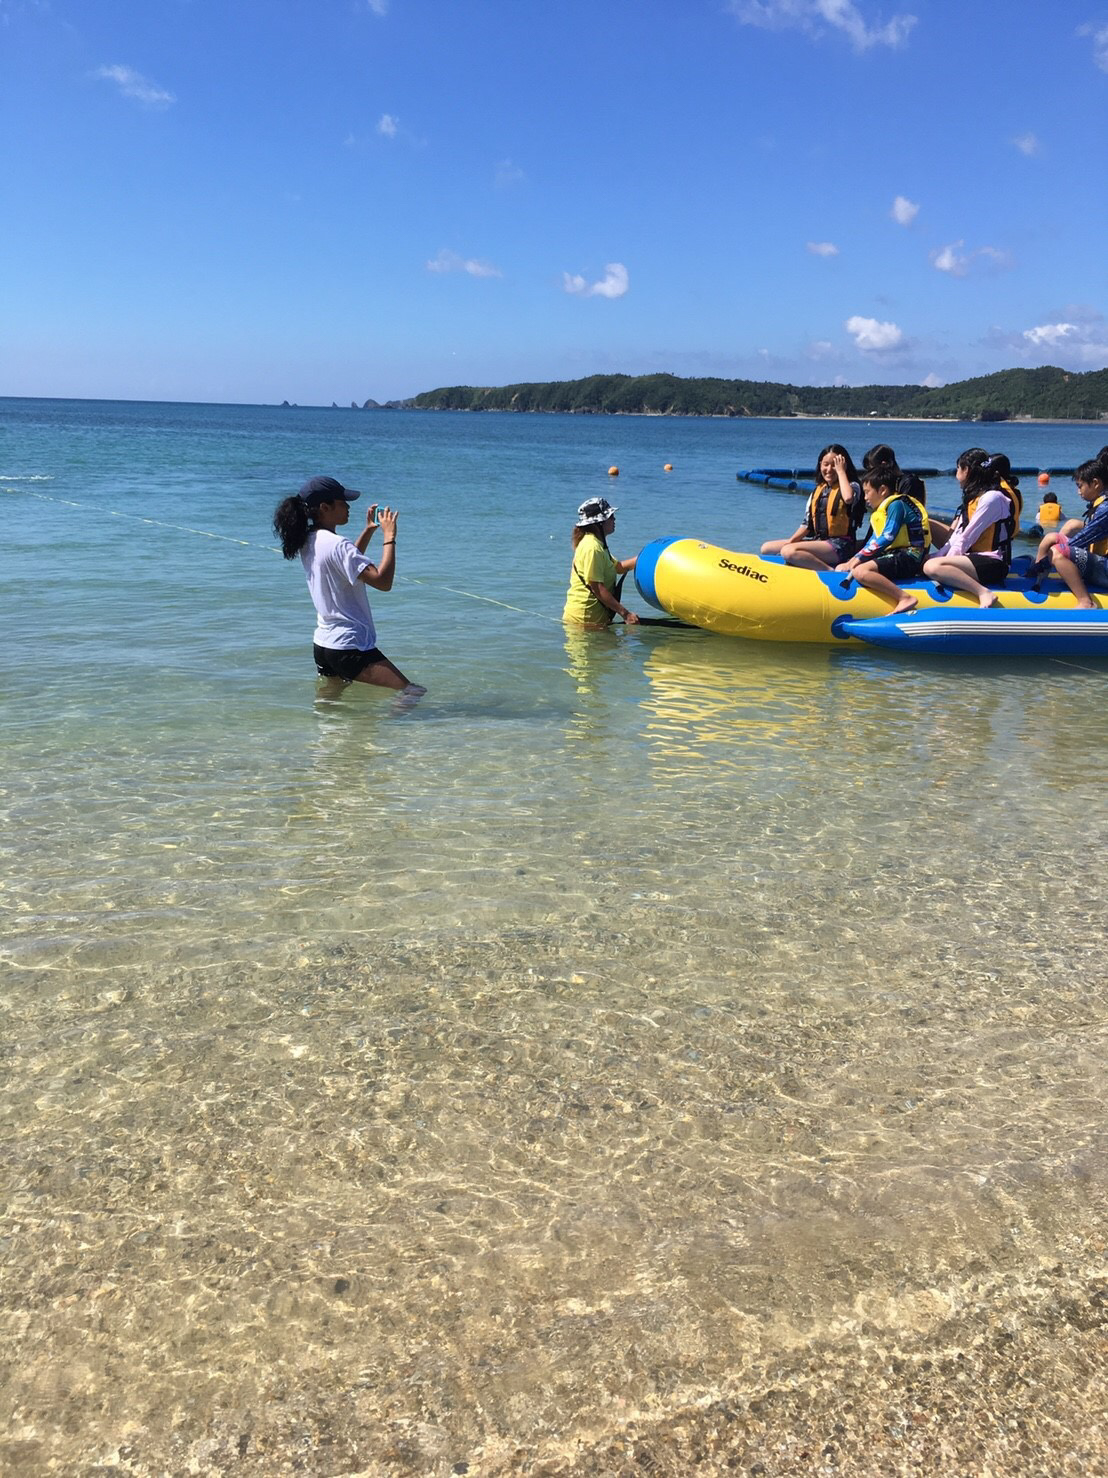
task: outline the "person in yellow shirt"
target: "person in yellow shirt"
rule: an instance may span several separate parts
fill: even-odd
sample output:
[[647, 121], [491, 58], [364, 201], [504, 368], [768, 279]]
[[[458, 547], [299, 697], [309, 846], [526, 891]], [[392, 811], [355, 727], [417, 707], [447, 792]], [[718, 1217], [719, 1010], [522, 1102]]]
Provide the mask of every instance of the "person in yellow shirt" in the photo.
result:
[[616, 509], [604, 497], [588, 499], [580, 505], [576, 524], [572, 532], [573, 560], [563, 619], [594, 628], [606, 628], [618, 615], [629, 625], [639, 624], [639, 617], [620, 602], [620, 592], [624, 576], [635, 567], [636, 557], [617, 562], [608, 549], [607, 538], [614, 532]]

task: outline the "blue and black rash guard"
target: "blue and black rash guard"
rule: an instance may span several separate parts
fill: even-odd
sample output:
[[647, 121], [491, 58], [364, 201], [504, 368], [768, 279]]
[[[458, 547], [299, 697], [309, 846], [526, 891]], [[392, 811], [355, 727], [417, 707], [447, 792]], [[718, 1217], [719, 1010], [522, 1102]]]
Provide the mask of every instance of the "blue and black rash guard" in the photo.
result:
[[1102, 494], [1090, 507], [1086, 513], [1084, 524], [1081, 530], [1069, 538], [1070, 549], [1086, 549], [1102, 554], [1108, 551], [1108, 547], [1101, 549], [1102, 541], [1108, 541], [1108, 495]]
[[924, 547], [920, 517], [916, 508], [904, 496], [893, 496], [884, 504], [886, 516], [880, 532], [875, 534], [872, 525], [868, 539], [856, 556], [860, 561], [879, 557], [896, 546], [922, 552]]

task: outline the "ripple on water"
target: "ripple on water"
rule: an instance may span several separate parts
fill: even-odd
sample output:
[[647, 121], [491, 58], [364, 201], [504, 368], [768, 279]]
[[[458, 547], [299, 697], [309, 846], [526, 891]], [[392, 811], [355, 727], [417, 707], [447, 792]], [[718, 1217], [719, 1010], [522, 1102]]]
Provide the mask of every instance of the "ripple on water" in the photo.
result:
[[[238, 730], [197, 705], [161, 745], [110, 717], [51, 736], [29, 727], [13, 741], [21, 784], [1, 795], [5, 982], [4, 1318], [6, 1455], [17, 1470], [109, 1463], [134, 1471], [292, 1470], [472, 1471], [619, 1471], [640, 1452], [663, 1473], [737, 1456], [796, 1472], [814, 1440], [865, 1472], [948, 1447], [969, 1471], [1012, 1470], [1029, 1440], [1092, 1472], [1105, 1220], [1104, 1013], [1097, 968], [1099, 883], [1088, 850], [1103, 800], [1082, 764], [1097, 736], [1093, 720], [1060, 715], [1032, 678], [953, 692], [935, 674], [801, 653], [785, 665], [720, 642], [711, 655], [681, 634], [655, 643], [637, 663], [569, 651], [557, 686], [484, 713], [473, 695], [390, 724], [366, 701], [293, 720], [265, 750], [243, 741], [273, 708], [246, 692]], [[1024, 1377], [1037, 1381], [1046, 1428], [1030, 1418]], [[1055, 770], [1049, 791], [1029, 775], [1046, 757]]]

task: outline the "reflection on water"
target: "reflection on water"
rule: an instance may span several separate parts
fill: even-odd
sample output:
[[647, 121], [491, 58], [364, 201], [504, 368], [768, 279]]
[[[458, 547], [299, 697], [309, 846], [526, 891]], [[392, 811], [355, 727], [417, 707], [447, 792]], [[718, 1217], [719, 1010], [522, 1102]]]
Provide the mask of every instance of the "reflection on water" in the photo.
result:
[[4, 792], [6, 1141], [4, 1455], [13, 1471], [90, 1471], [415, 1472], [619, 1471], [637, 1442], [657, 1472], [729, 1460], [799, 1472], [805, 1442], [844, 1453], [848, 1471], [898, 1471], [919, 1431], [1004, 1472], [1020, 1468], [1021, 1371], [1069, 1401], [1050, 1449], [1093, 1471], [1098, 1314], [1105, 1218], [1104, 1043], [1098, 893], [1088, 848], [1103, 804], [1095, 768], [1103, 678], [942, 670], [820, 649], [775, 649], [649, 629], [556, 635], [541, 655], [552, 678], [493, 700], [433, 693], [409, 720], [393, 721], [371, 693], [316, 707], [308, 684], [275, 749], [270, 695], [245, 691], [233, 734], [199, 706], [172, 742], [144, 746], [56, 714], [56, 728], [11, 735], [18, 786]]

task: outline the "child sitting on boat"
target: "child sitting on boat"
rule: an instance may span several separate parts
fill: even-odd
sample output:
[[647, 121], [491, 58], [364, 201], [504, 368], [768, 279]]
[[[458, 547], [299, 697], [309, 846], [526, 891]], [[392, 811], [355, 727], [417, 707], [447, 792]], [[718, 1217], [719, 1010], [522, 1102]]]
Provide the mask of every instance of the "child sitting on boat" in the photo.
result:
[[[1034, 579], [1042, 577], [1050, 568], [1050, 553], [1061, 535], [1069, 538], [1081, 532], [1087, 520], [1088, 513], [1085, 518], [1071, 518], [1062, 523], [1060, 528], [1044, 534], [1037, 549], [1035, 559], [1028, 571], [1029, 576]], [[1097, 455], [1082, 466], [1089, 466], [1098, 464], [1108, 469], [1108, 447], [1104, 447]], [[1039, 511], [1038, 521], [1041, 525], [1046, 522], [1043, 516], [1047, 498], [1054, 496], [1048, 493]]]
[[922, 506], [926, 506], [926, 486], [922, 478], [915, 472], [905, 471], [900, 468], [895, 452], [890, 445], [879, 443], [868, 450], [863, 457], [862, 469], [863, 473], [879, 468], [892, 468], [897, 474], [897, 491], [906, 494]]
[[1011, 563], [1011, 545], [1022, 507], [1017, 478], [1012, 474], [1009, 459], [1002, 454], [991, 455], [981, 448], [970, 448], [958, 458], [955, 475], [962, 489], [962, 505], [950, 525], [931, 519], [932, 538], [936, 531], [946, 541], [924, 565], [924, 575], [939, 584], [977, 596], [980, 607], [989, 608], [997, 601], [996, 589], [1007, 580]]
[[857, 472], [849, 453], [841, 444], [831, 444], [820, 451], [816, 469], [816, 486], [808, 501], [804, 522], [790, 538], [768, 541], [761, 546], [761, 555], [780, 554], [788, 565], [827, 572], [852, 556], [857, 546], [857, 531], [864, 518], [864, 505]]
[[1093, 608], [1095, 603], [1089, 592], [1089, 587], [1108, 591], [1108, 466], [1094, 459], [1082, 464], [1074, 473], [1078, 495], [1089, 505], [1079, 530], [1071, 535], [1062, 532], [1056, 535], [1048, 555], [1055, 572], [1073, 593], [1080, 608]]
[[871, 514], [869, 537], [856, 555], [836, 568], [853, 575], [859, 585], [893, 602], [893, 615], [913, 610], [918, 604], [917, 596], [900, 588], [896, 581], [919, 579], [930, 542], [929, 520], [924, 505], [899, 489], [902, 473], [895, 465], [887, 465], [862, 473], [863, 496]]

